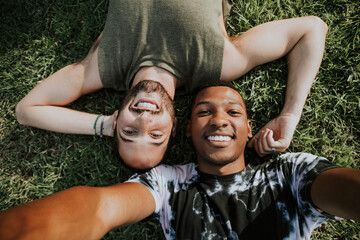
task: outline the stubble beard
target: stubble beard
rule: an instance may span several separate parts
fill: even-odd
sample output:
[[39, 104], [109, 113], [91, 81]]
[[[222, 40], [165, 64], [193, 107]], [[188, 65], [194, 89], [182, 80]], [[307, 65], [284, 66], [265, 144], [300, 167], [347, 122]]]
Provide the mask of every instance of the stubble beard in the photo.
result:
[[161, 101], [160, 112], [167, 111], [171, 117], [171, 119], [175, 119], [175, 113], [173, 103], [173, 101], [170, 96], [165, 89], [161, 84], [155, 81], [149, 80], [142, 80], [135, 86], [128, 91], [120, 107], [119, 112], [121, 112], [126, 106], [129, 102], [133, 101], [136, 96], [141, 92], [152, 93], [157, 93], [161, 96]]

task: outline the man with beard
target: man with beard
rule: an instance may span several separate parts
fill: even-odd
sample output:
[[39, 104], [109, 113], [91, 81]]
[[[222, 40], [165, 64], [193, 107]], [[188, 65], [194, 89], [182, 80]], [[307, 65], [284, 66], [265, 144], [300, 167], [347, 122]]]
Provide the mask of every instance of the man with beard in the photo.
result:
[[[124, 163], [133, 168], [138, 169], [150, 168], [155, 166], [161, 161], [168, 144], [170, 137], [175, 135], [176, 120], [174, 110], [172, 99], [162, 85], [154, 81], [146, 80], [142, 80], [128, 92], [123, 102], [116, 120], [114, 133], [116, 142], [117, 149]], [[152, 109], [153, 104], [154, 108]]]
[[[128, 0], [111, 0], [104, 30], [83, 61], [64, 67], [50, 76], [28, 93], [19, 103], [16, 108], [17, 121], [22, 124], [62, 133], [89, 134], [113, 136], [117, 112], [110, 116], [91, 114], [75, 111], [61, 107], [74, 101], [83, 95], [105, 88], [111, 88], [121, 91], [127, 91], [144, 80], [149, 80], [162, 86], [170, 98], [174, 99], [175, 89], [188, 93], [210, 80], [219, 79], [226, 81], [233, 81], [257, 66], [287, 56], [289, 71], [285, 104], [279, 116], [268, 123], [263, 129], [272, 129], [274, 134], [270, 151], [266, 151], [264, 146], [254, 138], [250, 145], [262, 156], [287, 149], [301, 115], [302, 109], [321, 62], [323, 55], [327, 26], [321, 19], [311, 16], [270, 22], [254, 27], [239, 36], [228, 36], [224, 22], [229, 12], [229, 4], [226, 0], [196, 1], [187, 0], [165, 1], [146, 0], [139, 2]], [[150, 168], [159, 163], [163, 156], [171, 133], [176, 125], [175, 118], [166, 116], [168, 122], [160, 121], [162, 101], [158, 94], [149, 92], [142, 97], [139, 97], [129, 105], [128, 111], [121, 113], [117, 121], [117, 131], [116, 138], [119, 146], [118, 153], [128, 165], [138, 168]], [[163, 114], [169, 114], [164, 109]]]
[[[192, 113], [186, 131], [187, 135], [191, 137], [197, 153], [197, 164], [193, 163], [173, 166], [160, 165], [145, 173], [133, 176], [128, 182], [106, 187], [75, 187], [45, 198], [0, 213], [0, 239], [24, 238], [23, 239], [98, 239], [115, 227], [132, 224], [152, 215], [160, 220], [166, 239], [310, 239], [311, 231], [328, 219], [337, 216], [360, 221], [360, 170], [342, 167], [335, 165], [324, 158], [305, 153], [287, 153], [274, 160], [259, 165], [251, 163], [245, 166], [244, 151], [248, 137], [252, 136], [250, 122], [247, 117], [246, 107], [240, 94], [234, 89], [222, 83], [222, 86], [210, 86], [199, 91], [192, 106]], [[269, 150], [271, 129], [261, 133], [258, 140], [264, 142], [265, 149]]]

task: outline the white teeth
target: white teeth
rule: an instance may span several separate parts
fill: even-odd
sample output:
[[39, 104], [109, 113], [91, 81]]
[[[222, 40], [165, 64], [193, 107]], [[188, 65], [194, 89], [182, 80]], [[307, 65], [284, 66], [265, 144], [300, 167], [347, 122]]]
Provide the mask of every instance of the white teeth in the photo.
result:
[[146, 102], [139, 102], [137, 105], [137, 107], [142, 107], [156, 110], [157, 108], [158, 107], [154, 104], [153, 104]]
[[231, 139], [231, 137], [227, 136], [209, 136], [207, 139], [210, 141], [230, 141]]

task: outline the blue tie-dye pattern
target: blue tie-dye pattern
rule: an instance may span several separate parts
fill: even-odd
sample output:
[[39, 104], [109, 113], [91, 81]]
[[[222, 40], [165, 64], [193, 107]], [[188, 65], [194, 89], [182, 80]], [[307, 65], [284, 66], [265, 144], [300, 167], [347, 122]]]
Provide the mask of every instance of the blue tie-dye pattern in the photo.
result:
[[[269, 191], [276, 193], [278, 188], [283, 189], [288, 185], [292, 195], [297, 203], [297, 208], [295, 212], [290, 213], [287, 205], [283, 202], [276, 202], [276, 206], [278, 214], [282, 223], [286, 223], [288, 234], [281, 237], [284, 239], [309, 239], [312, 230], [313, 230], [329, 217], [321, 214], [316, 210], [308, 200], [303, 198], [302, 190], [310, 183], [306, 180], [309, 172], [316, 175], [325, 169], [316, 169], [316, 167], [319, 161], [324, 161], [322, 159], [310, 154], [298, 153], [300, 154], [285, 154], [275, 161], [268, 162], [259, 166], [253, 166], [249, 165], [245, 170], [235, 175], [232, 183], [224, 183], [216, 180], [212, 188], [205, 189], [207, 197], [211, 197], [219, 193], [225, 193], [229, 196], [233, 196], [236, 201], [248, 212], [252, 214], [259, 214], [259, 207], [263, 202], [263, 198]], [[180, 192], [186, 192], [192, 184], [199, 181], [199, 176], [194, 163], [180, 166], [160, 166], [145, 174], [132, 177], [129, 181], [138, 182], [145, 185], [153, 194], [156, 204], [156, 209], [155, 213], [162, 225], [166, 239], [176, 239], [176, 231], [170, 223], [176, 218], [176, 210], [168, 203], [171, 196]], [[224, 222], [220, 221], [228, 233], [227, 237], [221, 236], [217, 233], [212, 231], [211, 226], [215, 217], [218, 221], [223, 218], [217, 214], [208, 204], [203, 202], [199, 193], [194, 193], [193, 198], [192, 210], [203, 222], [204, 230], [201, 234], [200, 239], [239, 239], [238, 234], [232, 228], [232, 223], [229, 221]], [[251, 207], [245, 199], [257, 199]], [[330, 168], [335, 167], [330, 164]], [[260, 225], [258, 230], [261, 231]]]

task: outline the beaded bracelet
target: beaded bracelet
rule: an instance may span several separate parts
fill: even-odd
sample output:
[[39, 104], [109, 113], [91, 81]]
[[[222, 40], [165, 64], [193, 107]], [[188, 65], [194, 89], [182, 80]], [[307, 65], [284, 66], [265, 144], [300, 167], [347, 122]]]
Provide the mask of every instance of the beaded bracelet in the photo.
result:
[[[104, 115], [103, 114], [99, 114], [96, 118], [95, 123], [94, 121], [94, 125], [95, 137], [97, 135], [96, 130], [97, 122], [100, 117]], [[100, 128], [100, 132], [102, 135], [102, 131]]]

